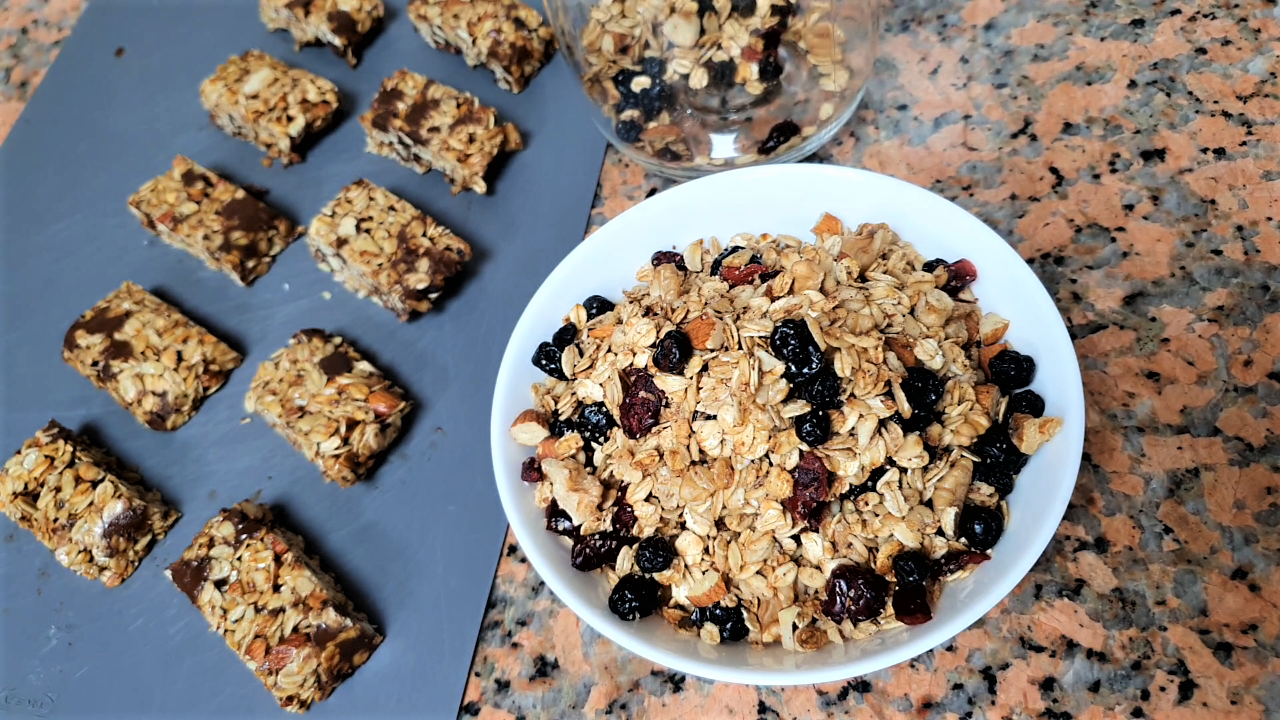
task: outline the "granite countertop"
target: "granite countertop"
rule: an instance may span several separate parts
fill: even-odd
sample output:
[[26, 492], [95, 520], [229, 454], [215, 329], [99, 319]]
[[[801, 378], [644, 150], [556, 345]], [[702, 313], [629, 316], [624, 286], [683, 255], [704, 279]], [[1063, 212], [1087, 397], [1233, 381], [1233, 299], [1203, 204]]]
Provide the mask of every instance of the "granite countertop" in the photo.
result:
[[[549, 593], [510, 537], [497, 572], [460, 717], [805, 718], [830, 714], [884, 718], [1280, 718], [1280, 291], [1272, 286], [1280, 259], [1280, 180], [1279, 9], [1262, 0], [916, 0], [888, 3], [876, 77], [851, 126], [813, 159], [881, 171], [931, 189], [970, 210], [1012, 243], [1048, 288], [1068, 325], [1084, 375], [1089, 419], [1084, 461], [1072, 502], [1052, 544], [1023, 582], [985, 618], [941, 647], [900, 666], [842, 683], [794, 688], [748, 687], [701, 681], [644, 661], [594, 633]], [[0, 139], [6, 134], [80, 14], [83, 0], [0, 0]], [[603, 167], [591, 228], [669, 185], [610, 152]]]

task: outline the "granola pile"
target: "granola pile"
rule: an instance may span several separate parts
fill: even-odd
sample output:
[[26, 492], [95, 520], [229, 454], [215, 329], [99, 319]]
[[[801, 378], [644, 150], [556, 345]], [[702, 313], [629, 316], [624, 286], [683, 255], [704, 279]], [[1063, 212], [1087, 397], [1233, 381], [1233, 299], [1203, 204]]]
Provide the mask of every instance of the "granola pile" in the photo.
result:
[[767, 234], [734, 236], [726, 249], [715, 237], [676, 251], [657, 251], [618, 304], [597, 295], [572, 308], [563, 327], [537, 348], [532, 361], [550, 377], [532, 388], [534, 404], [513, 422], [512, 437], [537, 451], [520, 469], [551, 529], [572, 541], [572, 565], [581, 571], [601, 570], [611, 586], [610, 609], [626, 621], [657, 613], [677, 630], [711, 643], [746, 640], [804, 651], [869, 636], [883, 629], [926, 622], [945, 582], [967, 575], [999, 540], [1009, 514], [1005, 498], [1028, 457], [1062, 428], [1030, 386], [1036, 363], [1002, 341], [1009, 322], [980, 309], [969, 286], [978, 276], [972, 262], [927, 260], [883, 223], [850, 229], [829, 214], [814, 227], [815, 242]]

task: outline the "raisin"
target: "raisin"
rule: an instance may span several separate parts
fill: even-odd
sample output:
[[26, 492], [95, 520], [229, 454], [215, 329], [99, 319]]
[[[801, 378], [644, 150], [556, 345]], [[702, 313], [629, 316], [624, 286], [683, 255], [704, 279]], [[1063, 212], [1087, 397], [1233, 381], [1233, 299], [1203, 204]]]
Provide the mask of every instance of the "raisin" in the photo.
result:
[[660, 585], [657, 581], [639, 574], [630, 574], [619, 579], [611, 592], [608, 602], [610, 611], [624, 621], [633, 621], [653, 614], [660, 605]]
[[776, 277], [781, 274], [781, 270], [775, 270], [777, 269], [761, 273], [759, 276], [761, 283], [766, 283], [770, 281]]
[[892, 606], [896, 618], [905, 625], [912, 626], [924, 624], [932, 619], [932, 614], [928, 601], [928, 587], [922, 583], [905, 587], [901, 586], [896, 588], [893, 595]]
[[731, 8], [733, 12], [743, 17], [748, 17], [755, 14], [757, 7], [757, 0], [731, 0]]
[[970, 260], [962, 259], [947, 265], [947, 280], [942, 287], [943, 291], [954, 297], [976, 280], [978, 276], [977, 269]]
[[521, 469], [521, 480], [528, 483], [538, 483], [543, 480], [543, 476], [539, 462], [536, 457], [529, 457], [522, 462]]
[[758, 71], [758, 76], [761, 82], [766, 83], [772, 83], [780, 80], [784, 72], [784, 68], [779, 58], [776, 53], [767, 53], [762, 56], [757, 65]]
[[548, 430], [552, 436], [561, 437], [577, 432], [574, 422], [572, 418], [557, 418], [552, 420]]
[[[724, 260], [746, 249], [742, 246], [730, 246], [718, 255], [713, 261], [710, 267], [710, 275], [714, 277], [721, 275], [721, 270]], [[753, 253], [746, 265], [757, 264], [763, 265], [763, 259], [757, 254]]]
[[770, 347], [773, 354], [786, 363], [787, 369], [783, 376], [793, 384], [802, 382], [812, 377], [825, 366], [825, 358], [809, 330], [807, 323], [797, 319], [786, 319], [776, 325], [770, 336]]
[[652, 376], [647, 371], [632, 367], [628, 372], [631, 382], [620, 407], [620, 423], [627, 437], [634, 440], [643, 437], [658, 424], [661, 411], [665, 401], [665, 394], [654, 382]]
[[650, 263], [654, 267], [658, 267], [665, 264], [674, 264], [676, 268], [682, 271], [687, 271], [687, 267], [684, 257], [681, 253], [674, 251], [657, 251], [651, 257]]
[[889, 422], [893, 422], [899, 425], [904, 434], [917, 433], [922, 434], [926, 432], [928, 427], [935, 421], [935, 416], [931, 411], [923, 409], [917, 410], [913, 410], [911, 418], [903, 418], [900, 412], [896, 412], [887, 419]]
[[928, 368], [918, 366], [907, 368], [906, 377], [902, 379], [900, 386], [905, 396], [913, 410], [922, 409], [932, 411], [942, 399], [946, 389], [946, 381]]
[[642, 540], [636, 548], [635, 561], [638, 568], [645, 573], [659, 573], [667, 570], [672, 564], [676, 555], [671, 545], [666, 539], [656, 536], [652, 536]]
[[976, 440], [971, 447], [971, 451], [984, 462], [989, 462], [1015, 475], [1022, 470], [1029, 458], [1019, 450], [1009, 437], [1005, 428], [998, 426], [993, 426]]
[[636, 518], [633, 506], [624, 500], [617, 500], [612, 518], [612, 522], [614, 530], [622, 532], [629, 532], [634, 526], [636, 522]]
[[842, 394], [842, 382], [832, 366], [824, 363], [823, 367], [811, 377], [793, 386], [792, 395], [797, 398], [807, 401], [815, 410], [834, 410], [839, 408], [845, 403]]
[[923, 553], [915, 551], [906, 551], [894, 556], [892, 563], [896, 583], [899, 588], [906, 586], [922, 585], [930, 578], [930, 561]]
[[615, 309], [615, 304], [611, 301], [599, 295], [593, 295], [584, 300], [583, 305], [586, 312], [588, 322]]
[[716, 89], [727, 89], [734, 86], [736, 78], [737, 66], [735, 62], [731, 60], [726, 60], [718, 62], [708, 62], [705, 66], [709, 75], [709, 87]]
[[1035, 374], [1036, 366], [1034, 359], [1030, 356], [1011, 349], [1004, 349], [988, 361], [990, 379], [1005, 393], [1012, 393], [1031, 384]]
[[551, 532], [570, 538], [577, 538], [578, 531], [567, 511], [564, 510], [553, 500], [546, 510], [546, 529]]
[[1024, 414], [1038, 418], [1042, 417], [1045, 411], [1045, 402], [1039, 394], [1031, 390], [1020, 390], [1010, 397], [1006, 412], [1006, 417], [1011, 419], [1014, 414]]
[[578, 432], [587, 441], [597, 444], [602, 445], [608, 441], [610, 430], [617, 425], [604, 402], [600, 402], [583, 406], [575, 423]]
[[982, 552], [989, 550], [999, 541], [1004, 529], [1004, 522], [1002, 514], [994, 509], [976, 505], [966, 505], [961, 511], [957, 527], [957, 534], [961, 539], [965, 540], [972, 549]]
[[811, 448], [815, 448], [827, 442], [830, 438], [831, 426], [830, 417], [827, 411], [816, 409], [795, 418], [795, 427], [797, 436], [800, 440]]
[[752, 263], [739, 268], [734, 268], [730, 267], [722, 268], [720, 275], [731, 287], [736, 287], [753, 282], [756, 278], [764, 274], [768, 270], [764, 265]]
[[643, 128], [639, 123], [633, 120], [621, 120], [615, 126], [615, 133], [619, 140], [627, 144], [635, 144], [640, 138]]
[[567, 323], [554, 333], [551, 342], [558, 349], [563, 350], [573, 344], [577, 338], [577, 329], [575, 325], [571, 323]]
[[946, 260], [939, 258], [935, 258], [924, 263], [922, 267], [923, 272], [932, 273], [937, 269], [948, 265]]
[[826, 596], [822, 604], [822, 612], [828, 618], [838, 624], [848, 619], [855, 623], [866, 621], [879, 616], [888, 601], [890, 584], [885, 578], [867, 569], [854, 565], [845, 564], [833, 569], [829, 578], [826, 589]]
[[797, 521], [804, 522], [810, 529], [815, 531], [819, 528], [828, 497], [830, 478], [830, 474], [821, 457], [810, 451], [802, 455], [799, 463], [791, 472], [793, 479], [793, 489], [792, 494], [785, 503]]
[[947, 553], [932, 565], [933, 579], [943, 579], [972, 566], [978, 565], [989, 560], [990, 556], [984, 553], [965, 550], [955, 550]]
[[666, 67], [664, 60], [659, 57], [646, 57], [642, 62], [642, 68], [645, 74], [654, 79], [660, 78], [664, 75]]
[[1002, 497], [1006, 496], [1012, 492], [1014, 487], [1015, 475], [1006, 469], [989, 462], [980, 462], [974, 464], [972, 480], [976, 482], [983, 482], [990, 486]]
[[720, 637], [723, 642], [737, 642], [746, 639], [749, 635], [749, 628], [744, 619], [740, 618], [720, 626]]
[[770, 130], [764, 141], [761, 142], [757, 150], [757, 154], [764, 156], [770, 155], [800, 133], [800, 127], [793, 121], [788, 119], [775, 124]]
[[537, 348], [531, 360], [534, 366], [548, 375], [559, 380], [568, 380], [561, 365], [561, 357], [562, 351], [551, 343], [543, 341]]
[[615, 563], [620, 551], [625, 544], [622, 535], [616, 532], [598, 532], [593, 534], [581, 536], [575, 539], [571, 552], [571, 565], [576, 569], [584, 572], [596, 570], [607, 565]]
[[646, 120], [654, 120], [665, 110], [669, 108], [673, 99], [670, 85], [658, 78], [654, 78], [650, 87], [639, 92], [640, 108]]
[[693, 355], [693, 349], [690, 338], [684, 330], [677, 328], [667, 332], [658, 343], [652, 359], [655, 367], [662, 372], [672, 374], [681, 374]]

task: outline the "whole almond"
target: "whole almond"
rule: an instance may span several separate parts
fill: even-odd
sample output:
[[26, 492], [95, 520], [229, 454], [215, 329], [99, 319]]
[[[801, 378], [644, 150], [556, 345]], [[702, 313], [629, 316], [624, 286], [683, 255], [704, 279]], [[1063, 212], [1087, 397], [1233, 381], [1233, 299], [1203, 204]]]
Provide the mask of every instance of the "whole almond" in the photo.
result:
[[373, 393], [369, 396], [368, 401], [372, 410], [377, 416], [382, 417], [389, 416], [398, 410], [403, 404], [402, 400], [385, 391], [380, 390]]

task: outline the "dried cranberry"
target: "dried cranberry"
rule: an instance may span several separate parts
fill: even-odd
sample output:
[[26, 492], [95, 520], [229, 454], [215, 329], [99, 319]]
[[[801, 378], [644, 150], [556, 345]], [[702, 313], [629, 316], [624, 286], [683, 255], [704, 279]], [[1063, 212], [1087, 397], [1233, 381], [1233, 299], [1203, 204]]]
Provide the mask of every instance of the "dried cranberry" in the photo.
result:
[[642, 540], [636, 548], [635, 559], [637, 567], [645, 573], [660, 573], [670, 568], [676, 556], [675, 551], [667, 540], [658, 536], [652, 536]]
[[554, 333], [551, 341], [554, 346], [562, 351], [574, 343], [577, 337], [577, 327], [571, 323], [567, 323]]
[[992, 487], [1000, 497], [1004, 497], [1013, 491], [1015, 480], [1015, 475], [1005, 468], [989, 462], [979, 462], [974, 464], [972, 480], [976, 482], [982, 482]]
[[677, 328], [666, 333], [658, 343], [653, 356], [654, 367], [665, 373], [676, 374], [681, 374], [693, 355], [693, 349], [690, 338], [684, 330]]
[[639, 574], [630, 574], [619, 579], [611, 592], [608, 602], [610, 611], [624, 621], [633, 621], [652, 614], [659, 608], [661, 586], [656, 580]]
[[834, 410], [840, 408], [844, 403], [842, 382], [832, 366], [824, 361], [824, 364], [819, 371], [807, 379], [796, 383], [792, 388], [791, 395], [796, 398], [805, 400], [816, 410]]
[[622, 535], [616, 532], [599, 532], [589, 535], [579, 536], [574, 542], [571, 552], [571, 565], [577, 570], [586, 572], [598, 569], [606, 565], [615, 563], [622, 547], [626, 544]]
[[966, 542], [972, 549], [983, 552], [991, 549], [999, 541], [1004, 529], [1004, 521], [1003, 516], [998, 510], [976, 505], [966, 505], [961, 511], [957, 527], [957, 535]]
[[923, 553], [915, 551], [906, 551], [894, 556], [892, 563], [895, 581], [899, 588], [906, 586], [923, 585], [930, 576], [930, 561]]
[[661, 411], [665, 401], [665, 393], [655, 384], [651, 375], [645, 370], [633, 368], [628, 371], [631, 383], [625, 395], [620, 408], [620, 422], [623, 430], [627, 437], [634, 440], [643, 437], [658, 424]]
[[543, 481], [543, 476], [539, 462], [536, 457], [529, 457], [524, 460], [521, 467], [521, 480], [528, 483], [535, 484]]
[[988, 366], [990, 378], [1003, 392], [1010, 393], [1030, 385], [1035, 376], [1036, 364], [1032, 357], [1011, 349], [1004, 349], [988, 361]]
[[551, 377], [561, 380], [568, 380], [563, 370], [561, 360], [562, 351], [550, 342], [543, 342], [539, 345], [531, 359], [533, 365]]
[[774, 356], [782, 360], [787, 366], [784, 376], [791, 384], [800, 383], [814, 376], [825, 366], [825, 358], [813, 337], [806, 322], [798, 319], [784, 319], [775, 326], [770, 337], [770, 347]]
[[651, 265], [655, 268], [665, 264], [674, 264], [678, 270], [687, 271], [687, 266], [684, 258], [681, 253], [674, 251], [656, 251], [651, 257]]
[[954, 297], [979, 278], [977, 270], [972, 262], [966, 259], [962, 259], [947, 265], [947, 280], [942, 287], [943, 291]]
[[546, 530], [566, 537], [577, 538], [578, 531], [567, 511], [564, 510], [553, 500], [546, 510]]
[[1037, 418], [1042, 417], [1045, 411], [1045, 402], [1041, 396], [1033, 390], [1019, 390], [1010, 397], [1006, 413], [1006, 418], [1011, 418], [1015, 414], [1025, 414]]
[[989, 560], [990, 556], [984, 553], [964, 550], [955, 550], [947, 553], [933, 565], [932, 572], [934, 579], [942, 579], [961, 571], [969, 567], [978, 565]]
[[795, 418], [794, 423], [797, 437], [811, 448], [815, 448], [827, 442], [830, 437], [831, 428], [830, 417], [827, 411], [816, 409]]
[[928, 368], [918, 366], [907, 368], [907, 372], [900, 384], [903, 393], [910, 404], [913, 410], [921, 409], [933, 411], [942, 399], [946, 389], [946, 381]]
[[912, 626], [924, 624], [932, 619], [932, 614], [928, 601], [928, 589], [925, 584], [921, 583], [916, 585], [904, 586], [899, 585], [894, 591], [892, 605], [895, 617], [905, 625]]
[[625, 500], [619, 499], [616, 503], [612, 519], [613, 528], [618, 531], [625, 532], [629, 532], [634, 526], [636, 522], [636, 518], [633, 506]]
[[828, 497], [830, 474], [821, 457], [814, 453], [808, 452], [802, 455], [799, 463], [791, 473], [793, 480], [793, 492], [786, 502], [786, 506], [792, 513], [796, 520], [806, 523], [809, 529], [816, 531], [820, 525]]
[[764, 156], [770, 155], [795, 137], [800, 133], [800, 127], [793, 121], [788, 119], [775, 124], [770, 130], [764, 141], [761, 142], [757, 150], [757, 154]]
[[752, 282], [758, 277], [767, 272], [767, 268], [760, 264], [749, 264], [739, 268], [722, 268], [720, 275], [731, 287], [738, 287]]
[[838, 625], [846, 619], [856, 623], [872, 619], [880, 615], [888, 601], [890, 585], [887, 579], [871, 571], [855, 565], [842, 565], [832, 570], [827, 584], [826, 595], [822, 605], [823, 614]]
[[578, 433], [587, 441], [601, 446], [608, 441], [610, 431], [616, 424], [605, 403], [601, 402], [583, 406], [575, 423]]
[[[745, 249], [743, 246], [730, 246], [718, 255], [713, 261], [710, 267], [710, 276], [721, 276], [721, 271], [724, 260]], [[746, 265], [755, 264], [763, 264], [762, 258], [757, 254], [753, 253]]]

